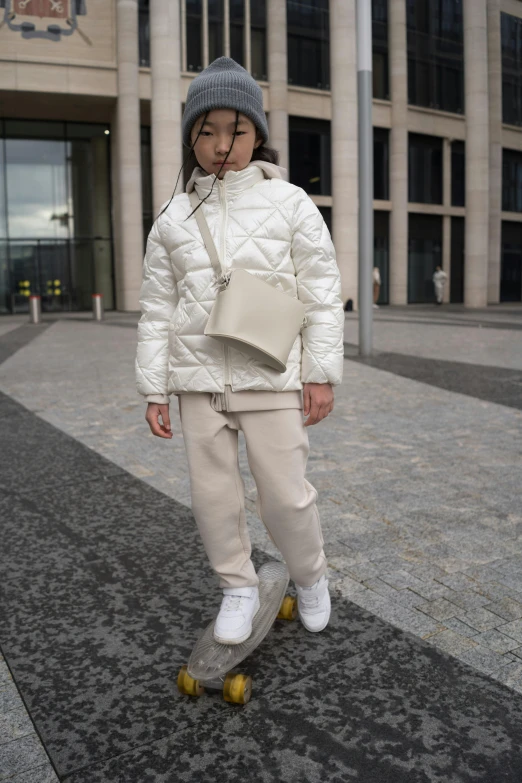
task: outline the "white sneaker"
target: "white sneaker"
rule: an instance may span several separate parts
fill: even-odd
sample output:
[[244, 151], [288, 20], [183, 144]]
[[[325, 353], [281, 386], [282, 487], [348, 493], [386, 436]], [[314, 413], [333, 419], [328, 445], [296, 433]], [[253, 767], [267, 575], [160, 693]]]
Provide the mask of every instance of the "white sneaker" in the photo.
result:
[[318, 632], [324, 629], [328, 623], [330, 616], [331, 608], [330, 595], [328, 589], [328, 580], [325, 574], [315, 584], [310, 587], [301, 587], [296, 585], [298, 600], [298, 612], [301, 620], [306, 629], [312, 632]]
[[380, 309], [380, 306], [376, 304], [373, 304], [373, 309]]
[[214, 630], [214, 640], [222, 644], [240, 644], [248, 639], [252, 631], [252, 621], [260, 607], [258, 586], [230, 588], [223, 588], [224, 595], [219, 613], [216, 620]]

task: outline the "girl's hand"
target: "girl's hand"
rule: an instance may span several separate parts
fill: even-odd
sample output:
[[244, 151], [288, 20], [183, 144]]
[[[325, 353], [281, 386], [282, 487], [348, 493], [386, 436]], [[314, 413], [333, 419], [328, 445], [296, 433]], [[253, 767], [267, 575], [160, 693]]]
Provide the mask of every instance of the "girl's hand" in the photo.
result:
[[[172, 438], [173, 436], [171, 429], [169, 413], [169, 404], [148, 403], [145, 419], [149, 425], [152, 433], [156, 436], [163, 438]], [[162, 423], [159, 421], [161, 416]]]
[[314, 425], [326, 417], [334, 409], [334, 395], [332, 387], [330, 383], [305, 383], [303, 394], [303, 412], [305, 416], [311, 414], [303, 426]]

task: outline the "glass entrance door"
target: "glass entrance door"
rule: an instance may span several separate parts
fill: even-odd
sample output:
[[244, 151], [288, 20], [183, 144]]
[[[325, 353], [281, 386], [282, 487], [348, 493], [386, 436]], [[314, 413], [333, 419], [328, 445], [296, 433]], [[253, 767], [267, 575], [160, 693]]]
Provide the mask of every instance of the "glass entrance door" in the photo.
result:
[[90, 309], [92, 293], [102, 293], [106, 309], [113, 308], [113, 269], [110, 210], [108, 128], [102, 125], [4, 120], [2, 128], [0, 163], [0, 213], [0, 312], [27, 312], [29, 295], [37, 293], [42, 297], [42, 310], [47, 311]]

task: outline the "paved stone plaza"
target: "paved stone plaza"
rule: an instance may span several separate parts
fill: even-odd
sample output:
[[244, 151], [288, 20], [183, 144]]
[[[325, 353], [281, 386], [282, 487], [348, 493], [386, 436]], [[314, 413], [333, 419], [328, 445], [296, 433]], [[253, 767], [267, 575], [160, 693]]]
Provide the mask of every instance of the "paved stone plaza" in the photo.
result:
[[[257, 780], [364, 781], [520, 781], [522, 760], [517, 761], [522, 682], [522, 504], [520, 499], [522, 399], [522, 308], [515, 306], [468, 312], [459, 307], [382, 308], [375, 313], [375, 355], [365, 363], [357, 356], [357, 315], [347, 313], [345, 373], [332, 416], [308, 430], [311, 446], [307, 477], [317, 489], [335, 608], [330, 633], [292, 641], [294, 631], [278, 630], [279, 640], [252, 658], [261, 695], [246, 708], [247, 725], [236, 708], [227, 712], [210, 699], [187, 708], [170, 686], [178, 661], [154, 662], [154, 645], [145, 652], [127, 636], [114, 643], [114, 659], [159, 666], [172, 691], [161, 720], [138, 710], [125, 726], [98, 685], [92, 703], [85, 695], [80, 660], [74, 669], [44, 634], [54, 628], [64, 650], [73, 645], [73, 627], [81, 635], [92, 668], [103, 637], [101, 619], [96, 626], [97, 647], [67, 615], [72, 585], [88, 588], [76, 572], [78, 551], [94, 563], [109, 561], [115, 578], [103, 581], [123, 613], [135, 598], [145, 616], [177, 604], [176, 588], [185, 565], [183, 551], [197, 564], [179, 588], [195, 609], [180, 625], [176, 654], [188, 652], [199, 620], [210, 617], [221, 600], [199, 547], [190, 514], [190, 491], [175, 397], [171, 409], [174, 438], [167, 442], [152, 437], [144, 420], [145, 406], [135, 392], [133, 368], [137, 315], [111, 313], [101, 325], [82, 315], [46, 319], [36, 328], [18, 316], [0, 320], [0, 389], [3, 395], [3, 436], [9, 444], [1, 458], [7, 497], [2, 514], [7, 521], [6, 604], [12, 616], [0, 638], [7, 661], [0, 672], [0, 779], [23, 783], [119, 781], [240, 780], [211, 772], [212, 743], [206, 745], [198, 762], [185, 760], [176, 778], [167, 770], [195, 726], [240, 739], [247, 732], [248, 759], [258, 759]], [[275, 756], [263, 767], [267, 749], [252, 741], [275, 701], [267, 695], [281, 689], [277, 720], [261, 729], [270, 733], [293, 722], [292, 711], [319, 704], [314, 731], [322, 726], [325, 755], [310, 753], [272, 734]], [[276, 554], [254, 509], [255, 492], [241, 435], [240, 464], [247, 491], [248, 519], [258, 562]], [[389, 699], [391, 690], [423, 723], [424, 743], [403, 744], [415, 734], [411, 725], [401, 734], [398, 704], [371, 702], [375, 688]], [[349, 692], [326, 704], [318, 668], [349, 682]], [[146, 502], [166, 515], [163, 534], [172, 557], [168, 564], [155, 544], [156, 517], [139, 513]], [[66, 678], [84, 694], [74, 702], [49, 695], [62, 669]], [[426, 725], [443, 718], [456, 733], [443, 739], [448, 762], [434, 757], [441, 730]], [[135, 563], [143, 547], [143, 558], [163, 586], [159, 593]], [[396, 736], [379, 738], [378, 720], [388, 711]], [[45, 618], [37, 600], [56, 591], [60, 598]], [[83, 594], [73, 618], [103, 601]], [[172, 520], [175, 516], [184, 545], [176, 562]], [[100, 679], [110, 691], [114, 677], [101, 666]], [[72, 468], [76, 459], [83, 467], [78, 488]], [[142, 699], [146, 681], [136, 679], [136, 699]], [[134, 556], [134, 579], [121, 575]], [[283, 669], [281, 675], [265, 671], [269, 661]], [[468, 758], [456, 763], [461, 741]], [[37, 516], [42, 539], [33, 540]], [[423, 716], [430, 700], [440, 705]], [[155, 698], [161, 702], [161, 688], [155, 680]], [[117, 508], [119, 485], [127, 487]], [[433, 694], [407, 689], [433, 687]], [[89, 470], [106, 479], [89, 480]]]

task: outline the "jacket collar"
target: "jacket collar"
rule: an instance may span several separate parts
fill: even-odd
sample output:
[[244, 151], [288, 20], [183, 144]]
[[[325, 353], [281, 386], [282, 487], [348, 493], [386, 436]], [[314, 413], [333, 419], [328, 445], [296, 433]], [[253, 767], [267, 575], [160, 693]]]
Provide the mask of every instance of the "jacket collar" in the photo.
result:
[[[256, 185], [264, 179], [287, 179], [286, 169], [264, 161], [252, 161], [246, 168], [240, 171], [227, 171], [221, 181], [226, 187], [227, 196], [235, 196], [244, 190]], [[215, 179], [215, 174], [208, 175], [201, 167], [196, 167], [186, 187], [186, 192], [189, 193], [196, 189], [197, 195], [202, 199], [210, 193]], [[212, 194], [207, 201], [218, 200], [220, 191], [220, 182], [216, 181]]]

